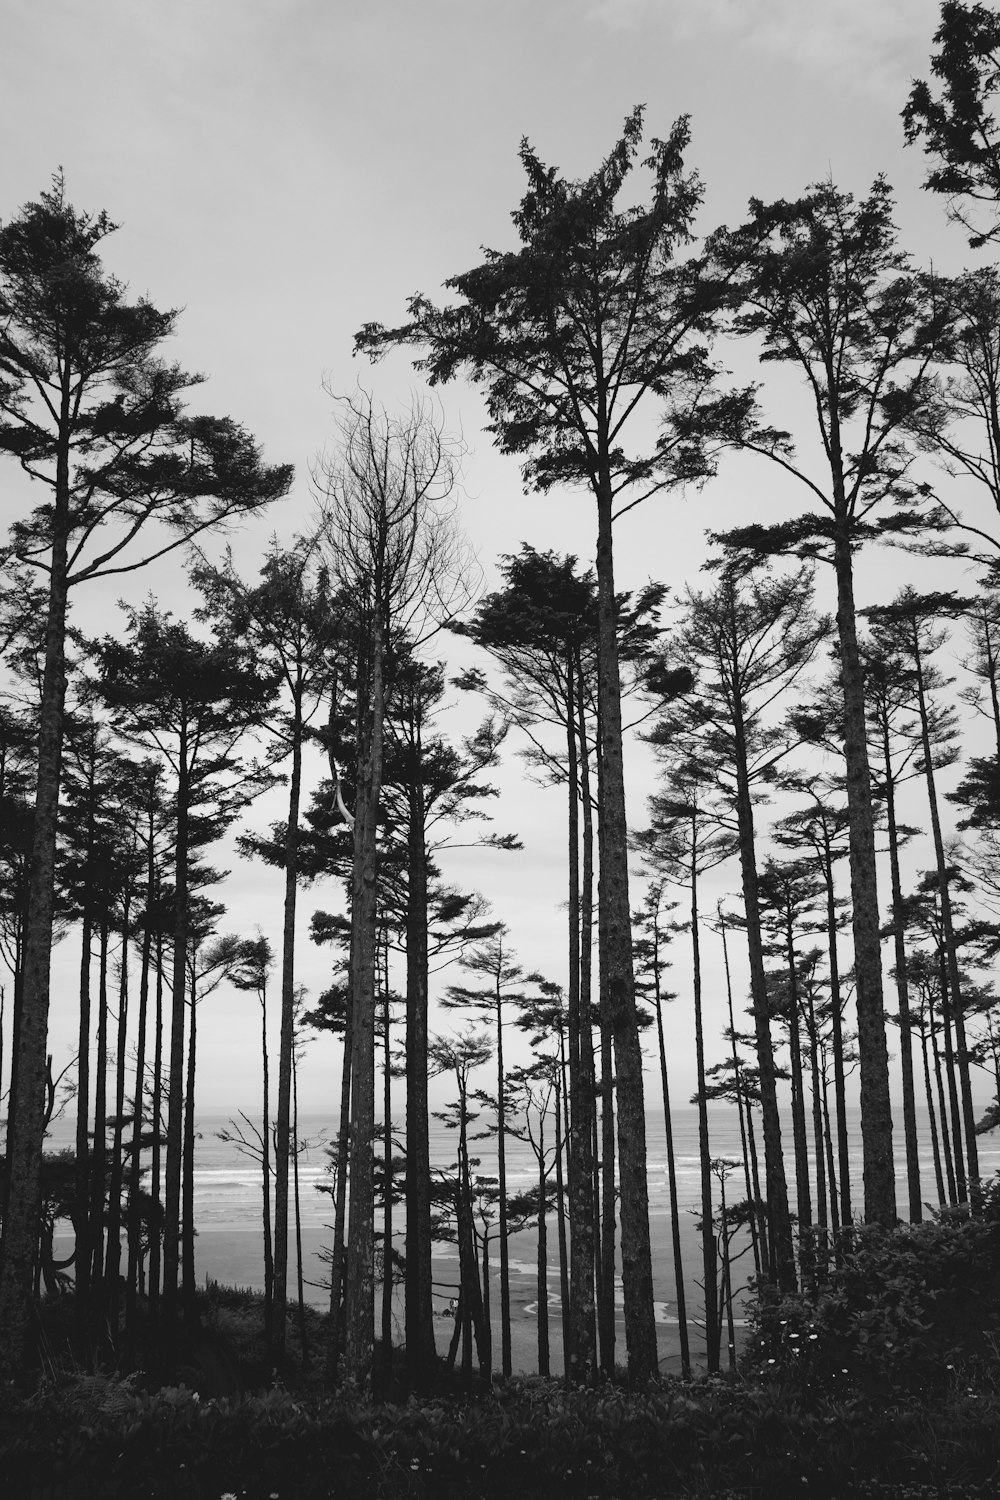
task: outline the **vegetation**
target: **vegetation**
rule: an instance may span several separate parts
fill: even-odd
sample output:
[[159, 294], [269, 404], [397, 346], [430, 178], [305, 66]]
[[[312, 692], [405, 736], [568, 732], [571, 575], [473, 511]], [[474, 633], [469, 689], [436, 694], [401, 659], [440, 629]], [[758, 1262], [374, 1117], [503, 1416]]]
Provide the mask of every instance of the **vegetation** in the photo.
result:
[[[647, 143], [639, 108], [593, 173], [569, 180], [523, 142], [524, 194], [512, 216], [517, 243], [448, 280], [445, 305], [415, 295], [400, 326], [365, 323], [355, 347], [376, 361], [403, 347], [432, 386], [465, 377], [485, 395], [493, 442], [521, 460], [525, 489], [585, 495], [597, 529], [593, 560], [520, 542], [488, 593], [459, 524], [461, 443], [426, 397], [393, 414], [364, 390], [331, 397], [334, 433], [312, 473], [315, 508], [301, 533], [245, 564], [219, 545], [227, 526], [277, 505], [294, 483], [234, 420], [187, 413], [195, 378], [161, 355], [178, 317], [131, 297], [100, 259], [112, 221], [72, 206], [62, 176], [0, 227], [0, 447], [17, 496], [42, 486], [0, 539], [0, 961], [0, 1088], [5, 1124], [0, 1191], [0, 1484], [25, 1495], [404, 1496], [989, 1495], [1000, 1486], [1000, 1187], [980, 1163], [980, 1139], [1000, 1124], [1000, 880], [1000, 530], [964, 505], [961, 478], [1000, 509], [1000, 293], [990, 267], [943, 279], [901, 246], [885, 177], [859, 199], [827, 180], [694, 241], [703, 185], [687, 164], [689, 120]], [[932, 159], [926, 185], [987, 255], [1000, 237], [1000, 14], [945, 0], [927, 83], [912, 85], [903, 132]], [[219, 1137], [252, 1165], [260, 1286], [199, 1286], [199, 1017], [221, 985], [244, 995], [263, 1087]], [[523, 847], [494, 782], [512, 747], [565, 811], [552, 908], [564, 957], [557, 972], [529, 968], [530, 937], [450, 875], [459, 846], [515, 868]], [[765, 461], [786, 502], [711, 531], [705, 580], [616, 587], [615, 523], [715, 479], [724, 456], [728, 472]], [[321, 1030], [341, 1041], [340, 1107], [327, 1148], [327, 1279], [306, 1291], [298, 1075], [302, 1052]], [[167, 560], [176, 567], [183, 617], [151, 593], [95, 639], [76, 603], [82, 586]], [[221, 854], [254, 861], [280, 915], [271, 933], [228, 930]], [[681, 1186], [673, 1015], [681, 1007], [693, 1030], [692, 1191]], [[58, 1073], [48, 1035], [53, 951], [72, 951], [73, 1059]], [[929, 585], [861, 601], [868, 555], [889, 546], [919, 557]], [[646, 1067], [662, 1099], [670, 1247], [651, 1216]], [[303, 890], [323, 882], [310, 936], [330, 952], [330, 987], [309, 1003], [301, 985]], [[534, 1355], [516, 1343], [517, 1245], [530, 1243]], [[730, 389], [723, 371], [748, 348], [768, 377]], [[710, 951], [725, 964], [725, 1026], [714, 1036], [712, 978]], [[626, 813], [627, 771], [642, 760], [654, 790]], [[684, 1261], [686, 1208], [695, 1218], [697, 1276]], [[723, 1109], [739, 1148], [720, 1149]]]

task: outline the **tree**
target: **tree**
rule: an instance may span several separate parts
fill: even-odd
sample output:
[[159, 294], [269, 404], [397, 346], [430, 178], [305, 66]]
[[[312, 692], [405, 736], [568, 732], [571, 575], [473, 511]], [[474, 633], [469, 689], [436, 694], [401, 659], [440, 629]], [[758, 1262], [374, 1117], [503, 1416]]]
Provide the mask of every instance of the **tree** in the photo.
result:
[[444, 1003], [446, 1007], [468, 1009], [489, 1017], [494, 1028], [497, 1070], [496, 1104], [499, 1206], [501, 1321], [501, 1356], [502, 1372], [505, 1378], [511, 1375], [511, 1317], [508, 1251], [506, 1161], [507, 1113], [506, 1084], [503, 1047], [504, 1007], [523, 1003], [524, 992], [518, 987], [533, 980], [515, 960], [506, 942], [507, 929], [502, 927], [495, 935], [461, 959], [463, 969], [482, 978], [482, 984], [449, 986]]
[[342, 421], [337, 452], [324, 458], [316, 475], [323, 491], [323, 533], [333, 579], [353, 602], [359, 649], [357, 669], [350, 966], [353, 1019], [351, 1075], [350, 1190], [347, 1278], [346, 1369], [362, 1386], [371, 1380], [374, 1349], [374, 1269], [375, 947], [378, 865], [377, 837], [383, 770], [386, 701], [397, 641], [405, 635], [418, 640], [456, 612], [467, 599], [467, 563], [448, 502], [454, 483], [454, 449], [427, 408], [416, 405], [400, 419], [378, 410], [368, 396], [341, 398]]
[[[949, 685], [929, 660], [944, 642], [945, 634], [934, 628], [936, 620], [962, 612], [969, 604], [952, 594], [921, 594], [907, 585], [890, 604], [867, 610], [877, 640], [885, 652], [896, 650], [910, 675], [911, 702], [916, 711], [921, 754], [920, 766], [926, 783], [941, 915], [944, 958], [947, 966], [948, 1012], [956, 1031], [966, 1150], [971, 1188], [976, 1189], [979, 1175], [963, 995], [951, 896], [949, 867], [941, 823], [935, 771], [955, 758], [955, 715], [950, 709], [940, 710], [933, 700], [933, 692]], [[956, 1159], [961, 1155], [961, 1139], [956, 1126]]]
[[18, 1367], [24, 1355], [41, 1166], [55, 854], [66, 678], [65, 645], [70, 589], [83, 582], [134, 571], [232, 518], [258, 510], [289, 490], [291, 468], [265, 466], [251, 437], [230, 419], [185, 415], [182, 398], [198, 379], [157, 357], [157, 347], [175, 330], [176, 312], [160, 312], [145, 299], [129, 303], [125, 286], [102, 268], [97, 248], [116, 227], [106, 214], [78, 213], [67, 200], [61, 173], [46, 192], [0, 229], [0, 445], [47, 494], [42, 504], [12, 525], [6, 553], [47, 577], [44, 666], [21, 1022], [18, 1032], [19, 1101], [9, 1143], [10, 1183], [0, 1273], [0, 1342], [6, 1369]]
[[[800, 738], [794, 727], [780, 721], [776, 708], [809, 668], [829, 623], [814, 612], [812, 570], [802, 567], [786, 577], [762, 575], [742, 581], [732, 569], [724, 569], [716, 587], [703, 592], [687, 589], [679, 624], [670, 643], [671, 658], [684, 663], [694, 677], [693, 691], [664, 711], [649, 738], [672, 753], [680, 748], [702, 761], [717, 793], [716, 807], [738, 844], [764, 1129], [767, 1212], [768, 1275], [783, 1286], [794, 1280], [794, 1261], [761, 934], [754, 804], [762, 800]], [[659, 671], [647, 678], [654, 692], [660, 685]]]
[[733, 298], [735, 333], [759, 340], [763, 360], [790, 365], [801, 374], [815, 415], [819, 445], [817, 462], [799, 454], [788, 433], [765, 426], [755, 408], [730, 409], [729, 437], [735, 447], [764, 456], [804, 487], [815, 509], [776, 525], [748, 525], [719, 537], [731, 557], [749, 565], [777, 553], [821, 560], [833, 566], [837, 595], [836, 620], [850, 827], [850, 858], [858, 1020], [866, 1219], [889, 1225], [895, 1220], [895, 1191], [870, 770], [867, 751], [863, 667], [858, 643], [854, 583], [854, 554], [868, 541], [921, 535], [935, 522], [909, 472], [915, 455], [907, 430], [932, 393], [932, 370], [949, 320], [930, 277], [916, 271], [897, 245], [889, 186], [880, 177], [860, 202], [828, 181], [811, 186], [798, 201], [750, 202], [751, 218], [737, 230], [720, 229], [709, 239], [708, 263]]
[[[683, 275], [672, 259], [687, 240], [702, 186], [682, 165], [689, 134], [687, 119], [678, 120], [666, 141], [651, 142], [652, 197], [648, 207], [621, 209], [616, 206], [641, 146], [642, 110], [629, 115], [621, 137], [600, 167], [585, 181], [567, 181], [545, 165], [525, 140], [519, 152], [529, 185], [513, 217], [521, 247], [509, 252], [488, 251], [484, 263], [447, 281], [456, 303], [440, 309], [421, 295], [410, 300], [408, 323], [392, 330], [370, 323], [359, 332], [355, 345], [375, 357], [400, 344], [427, 351], [416, 362], [434, 384], [465, 372], [486, 391], [494, 438], [502, 452], [524, 455], [524, 484], [543, 492], [565, 483], [591, 492], [597, 507], [598, 667], [603, 785], [600, 830], [601, 896], [606, 942], [607, 997], [613, 1026], [618, 1079], [623, 1281], [629, 1369], [639, 1379], [656, 1377], [657, 1365], [646, 1182], [642, 1068], [632, 968], [613, 538], [613, 517], [707, 469], [704, 445], [680, 435], [679, 421], [700, 404], [714, 374], [703, 343], [711, 322], [705, 303], [682, 296]], [[630, 417], [649, 403], [663, 424], [651, 450], [637, 454], [626, 449]]]
[[257, 586], [247, 588], [236, 573], [230, 555], [220, 571], [202, 567], [194, 575], [206, 596], [209, 616], [225, 626], [229, 633], [256, 648], [267, 668], [278, 676], [288, 704], [282, 713], [269, 716], [267, 727], [277, 738], [279, 751], [290, 757], [288, 808], [283, 840], [284, 890], [281, 983], [281, 1015], [275, 1136], [274, 1233], [272, 1353], [280, 1368], [285, 1347], [288, 1252], [288, 1203], [295, 992], [294, 964], [303, 745], [310, 722], [315, 717], [333, 671], [328, 658], [338, 639], [340, 613], [331, 597], [326, 568], [317, 568], [317, 542], [315, 538], [299, 538], [290, 549], [281, 549], [273, 538]]
[[[936, 98], [926, 80], [915, 81], [902, 115], [907, 143], [921, 142], [925, 154], [938, 160], [925, 177], [925, 189], [948, 197], [948, 216], [968, 231], [970, 245], [975, 249], [1000, 238], [1000, 225], [995, 218], [1000, 192], [1000, 137], [992, 106], [1000, 72], [1000, 16], [982, 3], [965, 4], [958, 0], [943, 0], [940, 25], [933, 38], [938, 50], [931, 63], [932, 73], [944, 86]], [[970, 200], [973, 206], [987, 205], [985, 222], [977, 227], [971, 216], [974, 211], [962, 200]]]
[[[269, 781], [258, 766], [247, 767], [237, 756], [237, 745], [270, 706], [276, 685], [245, 644], [229, 639], [201, 641], [151, 601], [140, 612], [128, 611], [128, 640], [106, 639], [100, 651], [101, 685], [121, 734], [160, 753], [172, 772], [171, 801], [175, 834], [171, 1025], [166, 1156], [163, 1315], [168, 1347], [176, 1332], [183, 1121], [185, 1000], [188, 988], [189, 904], [190, 868], [193, 850], [217, 838], [252, 794]], [[188, 1300], [187, 1315], [194, 1316], [193, 1302]]]

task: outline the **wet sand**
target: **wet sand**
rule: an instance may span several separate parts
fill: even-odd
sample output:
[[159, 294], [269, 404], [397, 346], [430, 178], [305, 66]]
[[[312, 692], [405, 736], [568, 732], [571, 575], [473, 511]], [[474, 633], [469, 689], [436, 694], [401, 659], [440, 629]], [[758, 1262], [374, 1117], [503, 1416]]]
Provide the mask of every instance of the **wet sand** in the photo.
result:
[[[511, 1286], [511, 1363], [514, 1373], [530, 1374], [538, 1372], [538, 1291], [535, 1237], [527, 1232], [510, 1240]], [[260, 1231], [211, 1229], [200, 1232], [195, 1245], [198, 1280], [209, 1278], [228, 1285], [263, 1289], [263, 1262]], [[681, 1361], [672, 1260], [654, 1244], [654, 1284], [657, 1339], [661, 1372], [681, 1373]], [[458, 1296], [458, 1255], [446, 1251], [432, 1258], [437, 1352], [446, 1354], [454, 1328], [453, 1304]], [[303, 1231], [304, 1268], [306, 1300], [317, 1308], [327, 1306], [326, 1267], [320, 1255], [330, 1235], [312, 1228]], [[548, 1264], [548, 1312], [550, 1374], [563, 1374], [563, 1344], [558, 1262], [554, 1254]], [[686, 1265], [690, 1354], [693, 1368], [705, 1368], [704, 1332], [692, 1312], [700, 1312], [701, 1295], [694, 1283], [694, 1268]], [[500, 1369], [499, 1262], [495, 1252], [490, 1267], [490, 1301], [493, 1367]], [[616, 1358], [623, 1365], [626, 1357], [620, 1286], [616, 1298]], [[395, 1338], [403, 1342], [401, 1293], [394, 1297]], [[736, 1331], [738, 1344], [746, 1331], [741, 1322]], [[290, 1277], [289, 1294], [294, 1295], [294, 1274]]]

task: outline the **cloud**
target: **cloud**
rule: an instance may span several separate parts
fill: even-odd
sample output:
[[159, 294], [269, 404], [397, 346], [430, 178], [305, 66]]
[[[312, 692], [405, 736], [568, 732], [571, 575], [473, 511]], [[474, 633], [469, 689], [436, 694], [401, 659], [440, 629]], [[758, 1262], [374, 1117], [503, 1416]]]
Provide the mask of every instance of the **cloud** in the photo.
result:
[[668, 32], [674, 39], [695, 44], [724, 42], [728, 51], [746, 47], [801, 68], [845, 77], [849, 87], [873, 93], [888, 87], [898, 90], [900, 77], [926, 72], [932, 37], [939, 20], [937, 0], [589, 0], [587, 11], [590, 21], [617, 33], [655, 29]]

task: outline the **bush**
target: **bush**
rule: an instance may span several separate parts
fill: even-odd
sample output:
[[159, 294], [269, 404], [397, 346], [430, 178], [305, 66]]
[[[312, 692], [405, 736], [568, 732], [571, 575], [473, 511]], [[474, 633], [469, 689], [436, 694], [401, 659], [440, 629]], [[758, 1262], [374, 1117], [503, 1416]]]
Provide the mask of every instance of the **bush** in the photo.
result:
[[762, 1296], [754, 1312], [755, 1328], [744, 1361], [744, 1371], [756, 1376], [834, 1392], [855, 1392], [870, 1396], [912, 1392], [940, 1395], [973, 1369], [991, 1379], [1000, 1346], [1000, 1232], [993, 1193], [986, 1218], [946, 1216], [936, 1221], [890, 1229], [869, 1225], [852, 1230], [842, 1263], [829, 1268], [814, 1290], [776, 1297]]

